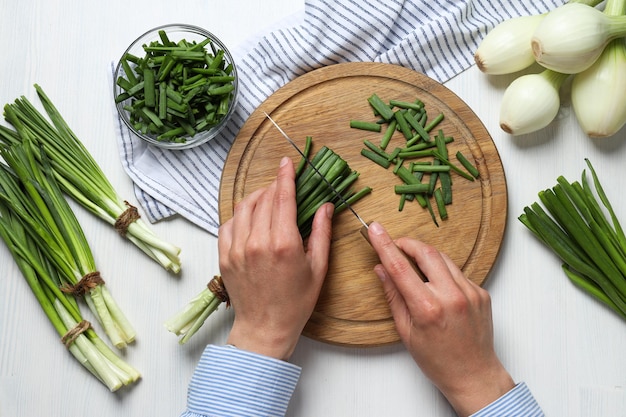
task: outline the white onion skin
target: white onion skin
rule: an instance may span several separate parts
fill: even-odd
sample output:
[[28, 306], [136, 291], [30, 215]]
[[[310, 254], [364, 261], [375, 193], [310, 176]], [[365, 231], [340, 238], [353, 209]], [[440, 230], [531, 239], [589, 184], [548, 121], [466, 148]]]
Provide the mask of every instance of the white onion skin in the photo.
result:
[[555, 86], [549, 79], [541, 74], [524, 75], [517, 78], [508, 86], [503, 95], [500, 111], [500, 126], [502, 130], [514, 136], [530, 133], [541, 129], [549, 125], [556, 116], [560, 107], [559, 86]]
[[536, 28], [531, 40], [532, 50], [536, 61], [546, 68], [562, 73], [573, 74], [581, 72], [588, 68], [594, 63], [613, 36], [613, 28], [610, 18], [598, 9], [580, 3], [568, 3], [549, 12]]
[[626, 46], [623, 39], [617, 39], [610, 43], [600, 57], [591, 67], [575, 76], [572, 82], [571, 95], [573, 108], [580, 126], [587, 136], [593, 138], [605, 138], [615, 135], [626, 123], [626, 101], [624, 97], [626, 93]]
[[536, 28], [546, 15], [534, 15], [532, 16], [523, 16], [509, 19], [502, 22], [495, 27], [484, 37], [475, 53], [474, 58], [478, 68], [486, 74], [497, 75], [508, 74], [523, 70], [536, 62], [531, 47], [531, 38]]

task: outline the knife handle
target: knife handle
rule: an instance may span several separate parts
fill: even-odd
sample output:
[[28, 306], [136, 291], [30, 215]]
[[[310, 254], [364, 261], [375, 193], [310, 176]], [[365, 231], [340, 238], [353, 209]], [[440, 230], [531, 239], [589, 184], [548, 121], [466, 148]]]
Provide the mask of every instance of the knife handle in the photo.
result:
[[[428, 280], [424, 273], [420, 269], [413, 259], [406, 254], [405, 252], [398, 248], [410, 265], [421, 279], [424, 282], [428, 282]], [[367, 242], [371, 245], [371, 242], [369, 238], [368, 231], [368, 227], [362, 226], [360, 230], [361, 235], [365, 238]], [[369, 222], [368, 225], [369, 227]]]

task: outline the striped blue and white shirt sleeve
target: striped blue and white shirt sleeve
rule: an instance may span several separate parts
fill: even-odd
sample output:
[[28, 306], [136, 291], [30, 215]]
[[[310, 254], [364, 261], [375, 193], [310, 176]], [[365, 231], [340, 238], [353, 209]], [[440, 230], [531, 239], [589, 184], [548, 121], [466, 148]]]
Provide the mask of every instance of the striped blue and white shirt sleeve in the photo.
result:
[[[209, 345], [205, 350], [192, 377], [188, 390], [188, 400], [187, 409], [180, 417], [193, 417], [284, 416], [300, 375], [301, 368], [293, 364], [232, 347]], [[540, 417], [544, 414], [524, 382], [518, 384], [505, 395], [471, 416], [478, 417], [512, 416], [521, 417]]]
[[232, 347], [208, 345], [205, 349], [190, 381], [187, 398], [187, 408], [181, 417], [225, 417], [284, 416], [300, 375], [301, 368], [293, 364]]
[[475, 413], [469, 417], [498, 417], [502, 416], [527, 417], [542, 417], [544, 414], [536, 400], [525, 383], [521, 382], [516, 385], [513, 389], [492, 403]]

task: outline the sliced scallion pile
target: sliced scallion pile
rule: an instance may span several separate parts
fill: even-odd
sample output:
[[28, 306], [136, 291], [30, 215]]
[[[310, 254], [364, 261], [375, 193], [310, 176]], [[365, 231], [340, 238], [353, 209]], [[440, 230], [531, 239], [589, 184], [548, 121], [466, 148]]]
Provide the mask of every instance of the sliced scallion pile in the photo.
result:
[[598, 177], [590, 161], [586, 160], [593, 180], [594, 188], [589, 181], [584, 170], [580, 181], [569, 182], [561, 175], [557, 180], [557, 184], [552, 188], [539, 192], [540, 201], [524, 208], [524, 212], [518, 219], [563, 261], [563, 269], [569, 279], [576, 285], [626, 319], [626, 237], [617, 217], [601, 185]]
[[126, 53], [122, 58], [120, 64], [125, 73], [117, 78], [116, 83], [123, 91], [115, 97], [116, 103], [124, 103], [123, 109], [128, 112], [130, 124], [139, 132], [154, 135], [157, 141], [174, 142], [183, 142], [197, 133], [208, 130], [222, 121], [228, 112], [234, 100], [236, 75], [233, 64], [227, 60], [225, 50], [218, 47], [212, 39], [207, 38], [199, 42], [182, 39], [175, 42], [169, 38], [165, 30], [158, 30], [159, 39], [142, 46], [145, 54], [141, 57]]
[[[384, 132], [378, 144], [370, 140], [364, 140], [364, 147], [360, 154], [386, 169], [393, 165], [393, 172], [403, 183], [395, 187], [395, 191], [400, 197], [399, 210], [402, 211], [407, 201], [417, 201], [420, 206], [428, 210], [434, 223], [438, 224], [431, 200], [434, 200], [440, 219], [445, 220], [448, 216], [446, 206], [452, 203], [452, 188], [451, 171], [472, 182], [479, 177], [479, 170], [459, 151], [455, 155], [462, 167], [452, 162], [448, 153], [447, 145], [455, 140], [445, 134], [438, 126], [444, 118], [443, 112], [430, 119], [424, 103], [418, 99], [411, 102], [396, 100], [383, 101], [377, 94], [372, 94], [367, 101], [378, 119], [374, 122], [351, 120], [350, 127], [371, 131]], [[391, 140], [397, 131], [402, 138], [401, 146], [396, 146], [391, 153], [387, 151]], [[372, 122], [386, 128], [377, 130], [371, 128]]]
[[179, 248], [158, 237], [139, 216], [137, 209], [121, 199], [91, 154], [73, 132], [40, 86], [35, 85], [36, 91], [50, 120], [46, 119], [24, 96], [4, 106], [4, 116], [7, 122], [14, 126], [15, 130], [0, 125], [0, 141], [8, 145], [17, 144], [27, 141], [32, 144], [34, 154], [39, 164], [42, 159], [42, 150], [49, 159], [53, 173], [63, 191], [92, 213], [115, 227], [120, 234], [124, 236], [167, 270], [178, 273], [180, 269]]
[[[75, 298], [82, 296], [113, 344], [121, 349], [135, 339], [135, 332], [108, 290], [96, 266], [90, 247], [78, 222], [52, 174], [52, 169], [44, 152], [41, 162], [36, 160], [34, 148], [27, 138], [23, 143], [1, 148], [0, 154], [6, 163], [0, 164], [0, 233], [44, 310], [57, 330], [65, 333], [83, 320]], [[137, 380], [136, 372], [131, 372], [126, 378]], [[75, 349], [83, 351], [81, 340]], [[110, 353], [102, 352], [107, 357], [112, 357]], [[112, 384], [106, 383], [111, 388], [118, 385]]]

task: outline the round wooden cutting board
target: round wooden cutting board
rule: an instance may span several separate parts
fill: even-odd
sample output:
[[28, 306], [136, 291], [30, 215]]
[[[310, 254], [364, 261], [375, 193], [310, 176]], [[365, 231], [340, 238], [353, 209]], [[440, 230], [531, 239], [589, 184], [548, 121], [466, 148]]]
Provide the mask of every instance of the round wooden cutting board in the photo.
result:
[[[274, 93], [253, 112], [238, 134], [227, 158], [221, 180], [219, 209], [221, 223], [232, 217], [234, 204], [259, 187], [269, 184], [275, 177], [281, 156], [289, 156], [298, 164], [300, 156], [265, 116], [266, 111], [303, 150], [306, 136], [313, 137], [312, 155], [322, 146], [328, 146], [349, 163], [350, 167], [361, 174], [354, 188], [372, 186], [373, 192], [353, 206], [365, 221], [378, 221], [384, 225], [393, 237], [410, 236], [431, 244], [449, 255], [471, 280], [482, 286], [497, 257], [504, 233], [507, 213], [507, 193], [504, 171], [496, 148], [487, 130], [470, 108], [450, 90], [424, 75], [400, 66], [376, 63], [346, 63], [324, 67], [308, 73], [292, 81]], [[445, 117], [439, 126], [446, 135], [455, 138], [448, 146], [451, 162], [460, 165], [454, 156], [459, 149], [480, 171], [479, 179], [472, 182], [452, 172], [454, 202], [447, 207], [448, 219], [434, 223], [429, 213], [415, 202], [407, 203], [402, 211], [398, 210], [399, 198], [392, 188], [401, 181], [393, 174], [393, 166], [386, 170], [360, 155], [365, 138], [379, 144], [382, 134], [349, 128], [350, 119], [375, 120], [367, 100], [375, 92], [382, 100], [423, 101], [430, 118], [442, 112]], [[380, 260], [359, 231], [361, 224], [347, 209], [335, 216], [329, 271], [317, 305], [303, 333], [310, 338], [334, 344], [364, 347], [398, 343], [399, 338], [379, 281], [372, 269]], [[387, 150], [402, 145], [405, 139], [397, 132]]]

